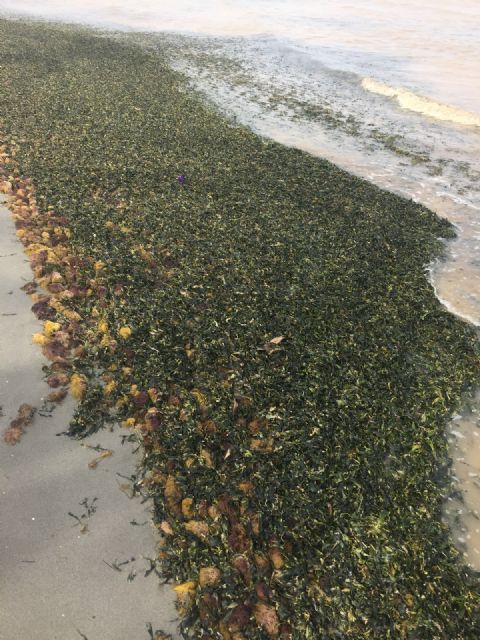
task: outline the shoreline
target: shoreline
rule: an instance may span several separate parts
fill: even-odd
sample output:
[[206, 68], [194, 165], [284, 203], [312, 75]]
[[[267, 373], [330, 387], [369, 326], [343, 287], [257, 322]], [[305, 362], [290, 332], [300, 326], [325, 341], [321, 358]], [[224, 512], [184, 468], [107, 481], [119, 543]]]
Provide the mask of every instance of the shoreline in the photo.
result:
[[[454, 147], [450, 129], [436, 130], [434, 123], [385, 104], [381, 96], [366, 96], [358, 92], [355, 83], [343, 81], [341, 77], [335, 76], [340, 83], [339, 88], [331, 87], [334, 97], [331, 110], [324, 106], [329, 90], [323, 88], [322, 79], [328, 84], [329, 76], [313, 76], [310, 87], [301, 67], [287, 57], [282, 58], [265, 48], [259, 50], [257, 59], [255, 45], [225, 43], [217, 37], [205, 42], [196, 38], [168, 37], [164, 43], [159, 37], [138, 35], [131, 37], [161, 52], [174, 69], [184, 73], [190, 81], [189, 85], [224, 115], [252, 129], [260, 135], [328, 160], [347, 171], [384, 189], [415, 201], [449, 220], [460, 232], [454, 244], [449, 246], [449, 258], [435, 270], [435, 282], [443, 298], [450, 300], [459, 316], [480, 321], [479, 299], [474, 293], [480, 289], [480, 273], [476, 265], [476, 239], [478, 235], [478, 193], [474, 177], [479, 168], [469, 150], [480, 144], [480, 136], [468, 127], [462, 131], [459, 147], [464, 150], [464, 154]], [[351, 94], [351, 102], [359, 102], [363, 107], [352, 108], [347, 100]], [[426, 126], [427, 136], [418, 134], [418, 127]], [[364, 126], [369, 122], [379, 120], [378, 127]], [[287, 71], [276, 71], [284, 62]], [[392, 121], [385, 131], [385, 119]], [[436, 140], [434, 149], [427, 141]], [[260, 71], [266, 66], [270, 73]]]
[[[373, 187], [324, 161], [317, 161], [228, 125], [201, 105], [193, 94], [181, 95], [179, 79], [154, 56], [114, 42], [55, 29], [56, 44], [70, 55], [66, 62], [49, 48], [49, 27], [18, 26], [25, 38], [39, 38], [44, 49], [28, 54], [40, 77], [30, 76], [40, 112], [32, 123], [29, 105], [15, 102], [24, 90], [7, 81], [10, 91], [0, 106], [18, 104], [19, 112], [4, 110], [7, 129], [17, 142], [22, 172], [34, 180], [40, 206], [52, 205], [59, 215], [67, 216], [83, 263], [70, 286], [74, 307], [90, 314], [94, 321], [78, 328], [86, 347], [74, 366], [89, 385], [70, 432], [81, 436], [107, 417], [112, 408], [144, 438], [145, 474], [167, 544], [162, 556], [165, 574], [185, 581], [178, 592], [185, 613], [198, 606], [200, 624], [233, 633], [308, 638], [332, 617], [345, 633], [367, 638], [378, 621], [367, 615], [371, 595], [388, 574], [377, 575], [375, 545], [388, 538], [403, 572], [403, 605], [382, 600], [383, 614], [405, 629], [426, 630], [439, 601], [415, 601], [425, 585], [415, 563], [432, 562], [442, 576], [439, 619], [450, 631], [473, 639], [480, 621], [468, 613], [478, 600], [478, 586], [458, 563], [438, 518], [439, 489], [430, 478], [446, 455], [441, 429], [450, 408], [477, 378], [478, 349], [472, 332], [440, 309], [423, 274], [425, 264], [441, 250], [435, 236], [451, 237], [450, 227], [424, 208]], [[350, 565], [358, 572], [356, 590], [363, 604], [353, 604], [340, 588]], [[65, 111], [62, 99], [69, 99], [62, 82], [81, 93], [81, 119]], [[466, 618], [455, 621], [448, 612], [454, 592], [462, 600]], [[106, 91], [101, 97], [89, 93], [87, 70]], [[314, 564], [306, 555], [311, 537], [324, 560]], [[261, 508], [272, 494], [278, 502], [277, 515]], [[301, 590], [287, 578], [301, 566]], [[405, 374], [392, 368], [406, 358], [413, 363]], [[102, 118], [104, 148], [93, 145]], [[442, 337], [459, 351], [456, 359], [442, 347]], [[57, 136], [46, 135], [42, 123], [57, 127]], [[293, 611], [315, 616], [308, 622], [300, 622]], [[288, 479], [283, 470], [286, 460], [295, 461]], [[140, 78], [127, 75], [136, 65], [144, 71]], [[363, 549], [360, 566], [354, 559], [357, 544]], [[408, 562], [401, 549], [399, 534], [409, 549]], [[350, 613], [345, 623], [337, 615], [345, 606]], [[129, 151], [125, 161], [117, 155], [126, 144]], [[321, 599], [326, 609], [319, 613], [313, 604]], [[326, 583], [324, 564], [327, 556], [331, 565]], [[84, 153], [73, 142], [83, 135]], [[220, 556], [212, 540], [223, 540]], [[413, 429], [406, 405], [420, 428]], [[390, 492], [399, 506], [385, 499]], [[92, 372], [104, 371], [100, 382]], [[220, 576], [227, 586], [219, 592]], [[412, 344], [405, 353], [402, 340]]]

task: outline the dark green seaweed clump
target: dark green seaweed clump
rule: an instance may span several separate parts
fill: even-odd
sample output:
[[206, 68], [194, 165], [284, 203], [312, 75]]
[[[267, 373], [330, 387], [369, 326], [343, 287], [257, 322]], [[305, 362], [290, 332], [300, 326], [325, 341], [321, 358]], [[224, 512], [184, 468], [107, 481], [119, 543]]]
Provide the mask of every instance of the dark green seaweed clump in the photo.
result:
[[184, 630], [196, 638], [385, 639], [389, 638], [469, 640], [480, 638], [480, 586], [461, 563], [440, 517], [447, 453], [444, 424], [464, 392], [479, 381], [479, 350], [473, 330], [441, 308], [425, 276], [425, 267], [442, 251], [442, 239], [454, 236], [451, 226], [424, 208], [376, 188], [326, 162], [260, 138], [244, 128], [233, 126], [206, 106], [157, 55], [135, 46], [80, 30], [0, 21], [0, 127], [5, 143], [16, 143], [20, 171], [34, 182], [39, 209], [52, 208], [71, 228], [70, 246], [80, 265], [65, 303], [81, 315], [82, 348], [76, 348], [75, 371], [88, 378], [88, 390], [71, 425], [71, 433], [80, 437], [113, 418], [132, 424], [145, 446], [144, 485], [153, 495], [156, 519], [166, 538], [159, 560], [164, 575], [186, 585], [178, 591], [185, 615]]

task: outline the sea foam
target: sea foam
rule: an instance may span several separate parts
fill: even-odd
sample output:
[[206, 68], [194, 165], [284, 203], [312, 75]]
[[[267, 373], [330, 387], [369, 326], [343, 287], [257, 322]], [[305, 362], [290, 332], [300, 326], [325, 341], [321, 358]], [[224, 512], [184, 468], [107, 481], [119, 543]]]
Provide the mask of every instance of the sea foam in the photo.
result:
[[452, 122], [463, 125], [480, 127], [480, 115], [472, 112], [465, 111], [449, 105], [440, 103], [428, 98], [414, 93], [400, 87], [393, 87], [370, 78], [364, 78], [361, 83], [363, 88], [367, 91], [395, 99], [402, 108], [416, 112], [439, 120]]

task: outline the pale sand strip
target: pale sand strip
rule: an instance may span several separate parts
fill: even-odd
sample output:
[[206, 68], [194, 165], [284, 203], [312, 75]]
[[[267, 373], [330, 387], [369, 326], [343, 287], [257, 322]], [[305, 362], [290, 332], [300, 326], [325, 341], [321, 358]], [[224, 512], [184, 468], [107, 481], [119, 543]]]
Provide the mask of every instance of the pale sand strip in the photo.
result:
[[[0, 640], [9, 640], [30, 637], [40, 640], [79, 640], [83, 635], [90, 640], [143, 640], [148, 638], [146, 622], [173, 634], [176, 627], [173, 591], [169, 586], [160, 587], [154, 572], [145, 579], [144, 574], [150, 563], [142, 556], [151, 557], [155, 554], [155, 533], [150, 523], [135, 527], [130, 521], [141, 523], [150, 520], [148, 508], [137, 499], [130, 499], [118, 486], [127, 481], [117, 476], [117, 472], [128, 476], [134, 472], [134, 458], [128, 445], [121, 446], [119, 429], [113, 433], [105, 430], [83, 442], [115, 450], [114, 455], [101, 461], [95, 470], [88, 469], [88, 463], [99, 454], [64, 436], [55, 436], [66, 428], [73, 409], [72, 402], [68, 400], [56, 408], [51, 418], [36, 416], [20, 443], [12, 447], [3, 442], [3, 433], [23, 401], [38, 407], [49, 390], [42, 378], [43, 357], [39, 348], [31, 343], [31, 336], [41, 325], [30, 310], [30, 298], [18, 288], [32, 277], [8, 211], [0, 204], [0, 402], [4, 414], [0, 419]], [[82, 534], [74, 519], [68, 512], [81, 516], [85, 511], [79, 503], [88, 497], [89, 505], [96, 496], [96, 511], [86, 520], [88, 531]], [[119, 572], [104, 564], [124, 561], [136, 558]], [[131, 571], [136, 572], [134, 580], [127, 580]]]

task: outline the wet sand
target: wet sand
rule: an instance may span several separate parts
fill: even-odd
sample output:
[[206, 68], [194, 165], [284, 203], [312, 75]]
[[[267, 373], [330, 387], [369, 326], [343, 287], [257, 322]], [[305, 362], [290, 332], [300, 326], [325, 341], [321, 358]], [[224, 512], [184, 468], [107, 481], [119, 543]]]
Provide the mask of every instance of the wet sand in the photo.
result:
[[480, 571], [480, 409], [480, 391], [478, 391], [472, 403], [471, 410], [467, 410], [462, 414], [456, 414], [448, 426], [447, 433], [449, 440], [452, 459], [452, 473], [455, 491], [449, 497], [445, 506], [445, 519], [451, 527], [454, 539], [466, 562], [476, 571]]
[[[2, 577], [0, 588], [0, 639], [7, 640], [34, 635], [37, 640], [77, 640], [81, 637], [91, 640], [148, 639], [147, 624], [173, 634], [176, 630], [174, 596], [170, 585], [160, 586], [154, 571], [147, 578], [144, 573], [151, 567], [148, 557], [154, 557], [157, 535], [150, 522], [149, 506], [137, 498], [131, 499], [127, 480], [117, 474], [129, 476], [135, 472], [135, 459], [129, 444], [121, 445], [121, 430], [103, 431], [81, 442], [57, 435], [66, 429], [73, 410], [73, 402], [69, 399], [55, 408], [51, 417], [37, 415], [16, 447], [3, 442], [3, 434], [21, 404], [26, 402], [39, 409], [50, 389], [42, 379], [42, 366], [45, 362], [38, 347], [32, 344], [31, 335], [41, 327], [31, 312], [29, 297], [18, 288], [32, 277], [8, 211], [0, 202], [0, 405], [2, 409], [0, 420], [0, 562]], [[99, 455], [85, 444], [112, 450], [113, 455], [100, 461], [95, 470], [87, 465]]]

